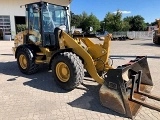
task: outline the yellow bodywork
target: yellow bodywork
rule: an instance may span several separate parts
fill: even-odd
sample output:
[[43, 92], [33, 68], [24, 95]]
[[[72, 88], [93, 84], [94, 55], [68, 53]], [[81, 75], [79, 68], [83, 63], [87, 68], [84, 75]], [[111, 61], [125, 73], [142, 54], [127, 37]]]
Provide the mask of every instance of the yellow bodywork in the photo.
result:
[[[22, 44], [24, 44], [24, 36], [28, 34], [28, 30], [26, 30], [21, 32], [20, 32], [15, 36], [14, 41], [14, 46], [17, 47]], [[39, 39], [40, 40], [35, 43], [38, 45], [39, 45], [41, 40], [41, 36], [40, 33], [34, 30], [29, 30], [29, 34], [32, 35], [33, 35]], [[30, 40], [30, 42], [31, 42], [31, 41]]]
[[156, 19], [157, 23], [158, 23], [157, 28], [158, 26], [158, 34], [160, 34], [160, 19]]
[[[98, 73], [101, 72], [106, 72], [110, 69], [112, 69], [108, 62], [109, 57], [109, 53], [110, 45], [111, 35], [106, 36], [103, 44], [96, 44], [92, 42], [89, 38], [82, 37], [82, 38], [75, 39], [70, 36], [70, 35], [63, 31], [62, 30], [62, 35], [60, 39], [59, 37], [59, 41], [60, 49], [71, 48], [72, 48], [74, 53], [75, 53], [79, 56], [84, 60], [84, 66], [85, 68], [94, 80], [96, 80], [99, 84], [103, 84], [104, 80]], [[47, 48], [42, 47], [40, 43], [34, 43], [34, 44], [38, 45], [41, 51], [42, 52], [38, 53], [37, 54], [36, 61], [35, 59], [36, 64], [46, 63], [50, 63], [50, 62], [52, 55], [57, 51], [51, 51]], [[14, 42], [15, 46], [13, 48], [14, 53], [16, 49], [19, 45], [23, 44], [24, 40], [23, 40], [24, 35], [26, 35], [28, 31], [24, 31], [16, 35]], [[41, 36], [35, 31], [29, 31], [29, 34], [31, 34], [40, 39], [38, 40], [41, 41]], [[58, 69], [62, 71], [65, 69], [62, 69], [65, 68], [63, 64], [61, 64], [57, 69], [56, 71], [58, 71]], [[67, 75], [61, 74], [60, 77], [66, 77], [66, 81], [67, 79]], [[42, 60], [42, 55], [46, 55], [46, 59], [44, 60]], [[64, 73], [66, 72], [62, 72], [60, 73]], [[33, 44], [32, 43], [30, 40], [31, 44]], [[63, 68], [61, 67], [63, 66]]]
[[112, 67], [108, 64], [109, 54], [109, 46], [111, 38], [111, 35], [106, 36], [104, 41], [103, 45], [99, 44], [94, 44], [90, 39], [86, 38], [79, 38], [79, 40], [83, 42], [86, 47], [84, 48], [81, 44], [77, 44], [80, 42], [76, 40], [75, 40], [70, 36], [67, 33], [63, 32], [62, 33], [62, 37], [60, 38], [60, 42], [63, 42], [64, 46], [65, 47], [72, 48], [75, 53], [81, 57], [84, 61], [84, 66], [94, 80], [96, 80], [99, 84], [103, 84], [104, 83], [104, 79], [103, 78], [99, 76], [98, 72], [102, 71], [106, 71], [106, 73], [108, 69], [112, 69]]
[[[45, 63], [49, 63], [51, 58], [53, 54], [54, 53], [47, 48], [45, 48], [41, 46], [42, 42], [41, 41], [41, 37], [40, 33], [34, 30], [30, 30], [29, 33], [29, 34], [34, 36], [36, 37], [38, 41], [36, 42], [35, 43], [30, 40], [29, 39], [29, 44], [34, 44], [38, 46], [39, 46], [39, 47], [41, 51], [42, 52], [36, 54], [40, 56], [37, 56], [35, 61], [37, 65], [38, 64]], [[24, 30], [26, 31], [23, 31], [19, 33], [15, 36], [14, 43], [14, 47], [12, 47], [13, 54], [15, 54], [16, 48], [20, 45], [24, 44], [24, 35], [25, 37], [28, 33], [28, 30]], [[41, 60], [42, 56], [40, 55], [44, 55], [46, 56], [46, 60]]]

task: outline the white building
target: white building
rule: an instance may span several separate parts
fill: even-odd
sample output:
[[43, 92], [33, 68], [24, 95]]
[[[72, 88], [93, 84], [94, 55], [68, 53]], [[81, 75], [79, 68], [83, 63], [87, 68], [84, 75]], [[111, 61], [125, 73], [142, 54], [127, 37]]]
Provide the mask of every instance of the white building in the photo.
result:
[[[42, 1], [40, 0], [0, 0], [0, 30], [3, 31], [3, 39], [8, 40], [12, 38], [13, 39], [16, 34], [16, 24], [25, 24], [25, 6], [21, 7], [19, 6], [24, 5], [30, 3]], [[72, 0], [43, 0], [44, 1], [49, 2], [55, 4], [66, 6], [68, 6], [71, 1]]]

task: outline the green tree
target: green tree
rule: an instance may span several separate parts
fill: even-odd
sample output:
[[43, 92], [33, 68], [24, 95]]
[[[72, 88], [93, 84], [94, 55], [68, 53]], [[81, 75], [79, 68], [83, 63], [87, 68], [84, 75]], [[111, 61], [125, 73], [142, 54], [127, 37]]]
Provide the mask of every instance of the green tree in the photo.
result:
[[123, 21], [123, 30], [126, 31], [130, 31], [132, 26], [131, 22], [134, 17], [135, 16], [128, 16], [124, 18]]
[[144, 23], [144, 18], [142, 16], [138, 15], [134, 16], [132, 16], [124, 18], [123, 21], [128, 22], [130, 27], [129, 30], [132, 31], [141, 31], [146, 30], [147, 26], [145, 22]]
[[81, 21], [81, 16], [79, 15], [77, 15], [71, 12], [71, 26], [75, 26], [76, 27], [80, 26], [82, 19]]
[[83, 12], [82, 13], [81, 15], [80, 13], [80, 18], [83, 22], [88, 16], [88, 15], [85, 11]]
[[122, 14], [118, 9], [116, 13], [116, 14], [108, 12], [105, 17], [103, 22], [105, 23], [105, 30], [110, 31], [108, 32], [121, 31], [123, 26], [122, 18]]
[[129, 31], [130, 30], [130, 26], [129, 22], [125, 21], [123, 21], [122, 24], [122, 31]]
[[89, 16], [84, 19], [84, 21], [82, 21], [82, 26], [81, 26], [84, 31], [87, 31], [89, 27], [93, 27], [93, 30], [94, 32], [100, 29], [100, 22], [97, 18], [96, 16], [91, 13]]
[[100, 29], [100, 23], [96, 16], [91, 13], [89, 16], [86, 12], [81, 12], [83, 13], [79, 15], [75, 15], [75, 14], [71, 12], [71, 26], [74, 26], [78, 28], [82, 28], [83, 31], [88, 31], [89, 26], [90, 27], [93, 27], [93, 30], [94, 32]]
[[159, 22], [155, 21], [150, 23], [152, 24], [150, 25], [154, 26], [158, 24], [158, 23]]
[[79, 18], [80, 22], [80, 25], [77, 27], [82, 28], [83, 32], [86, 28], [85, 20], [88, 18], [88, 14], [86, 12], [82, 12], [82, 14], [80, 14], [80, 20]]
[[150, 26], [151, 24], [147, 22], [146, 24], [145, 22], [146, 26]]
[[100, 21], [100, 27], [99, 31], [102, 31], [100, 32], [105, 31], [105, 22], [104, 21]]

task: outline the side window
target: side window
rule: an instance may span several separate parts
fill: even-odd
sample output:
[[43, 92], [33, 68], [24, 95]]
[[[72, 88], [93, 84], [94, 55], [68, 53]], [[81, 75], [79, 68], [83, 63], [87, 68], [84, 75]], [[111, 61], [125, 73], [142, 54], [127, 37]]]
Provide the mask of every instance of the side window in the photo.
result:
[[32, 8], [31, 6], [29, 13], [29, 30], [35, 30], [40, 31], [40, 12], [34, 13]]
[[55, 28], [55, 22], [53, 18], [52, 19], [53, 14], [48, 7], [44, 7], [43, 10], [43, 19], [42, 24], [43, 22], [43, 28], [44, 32], [53, 32]]
[[39, 10], [35, 11], [34, 12], [32, 4], [29, 8], [29, 19], [28, 20], [29, 24], [28, 29], [29, 27], [29, 40], [33, 42], [37, 45], [41, 45], [41, 41], [40, 26], [40, 11]]
[[56, 11], [55, 12], [55, 20], [57, 24], [58, 22], [57, 26], [64, 25], [66, 25], [66, 21], [64, 20], [66, 20], [66, 16], [64, 10], [58, 10]]

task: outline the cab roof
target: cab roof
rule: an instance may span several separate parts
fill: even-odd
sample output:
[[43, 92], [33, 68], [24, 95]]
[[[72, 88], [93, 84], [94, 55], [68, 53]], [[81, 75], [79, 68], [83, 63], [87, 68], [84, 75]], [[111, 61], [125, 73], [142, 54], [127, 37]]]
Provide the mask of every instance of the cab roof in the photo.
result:
[[28, 3], [27, 1], [25, 5], [35, 4], [34, 3], [36, 4], [37, 3], [38, 3], [42, 2], [52, 4], [63, 6], [69, 6], [72, 0], [31, 0], [30, 4], [28, 0]]

